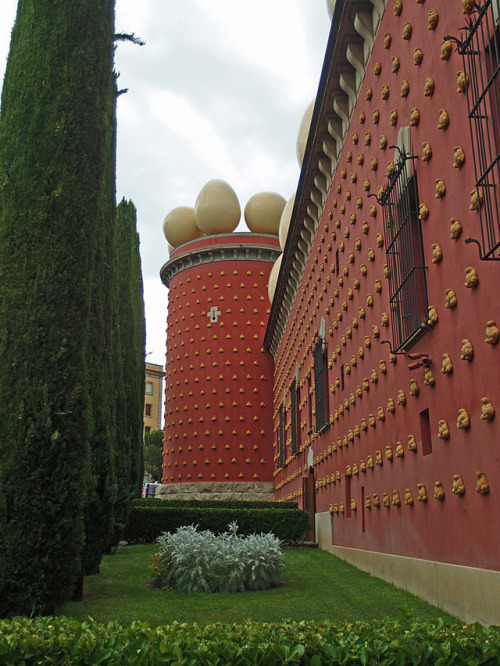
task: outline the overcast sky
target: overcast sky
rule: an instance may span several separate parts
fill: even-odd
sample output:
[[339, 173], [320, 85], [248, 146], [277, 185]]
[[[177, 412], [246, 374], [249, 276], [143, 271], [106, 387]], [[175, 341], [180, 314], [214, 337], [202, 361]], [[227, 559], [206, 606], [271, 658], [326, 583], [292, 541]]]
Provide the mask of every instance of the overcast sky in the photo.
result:
[[[118, 99], [118, 145], [117, 200], [131, 199], [137, 207], [146, 307], [148, 361], [164, 364], [167, 291], [159, 279], [160, 268], [168, 258], [167, 245], [162, 232], [163, 219], [170, 210], [181, 205], [193, 206], [200, 190], [209, 179], [221, 178], [229, 182], [238, 196], [242, 210], [251, 196], [262, 191], [276, 191], [288, 199], [296, 189], [299, 173], [296, 155], [296, 137], [304, 111], [316, 94], [329, 30], [329, 20], [326, 0], [116, 0], [117, 32], [133, 32], [147, 43], [142, 47], [120, 42], [116, 55], [116, 69], [121, 73], [117, 85], [130, 91]], [[18, 0], [0, 0], [0, 78], [2, 82]]]

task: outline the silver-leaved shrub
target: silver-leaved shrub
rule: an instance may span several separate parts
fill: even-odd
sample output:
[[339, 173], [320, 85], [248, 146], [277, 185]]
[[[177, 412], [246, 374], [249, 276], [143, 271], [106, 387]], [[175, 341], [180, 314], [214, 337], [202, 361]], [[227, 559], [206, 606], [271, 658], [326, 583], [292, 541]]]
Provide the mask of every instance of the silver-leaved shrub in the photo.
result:
[[159, 564], [164, 586], [186, 593], [197, 592], [239, 592], [249, 590], [262, 590], [278, 585], [284, 565], [284, 559], [280, 540], [272, 533], [241, 536], [237, 534], [238, 525], [234, 522], [228, 526], [228, 531], [220, 535], [216, 535], [209, 530], [198, 532], [196, 525], [184, 526], [177, 529], [175, 533], [165, 532], [157, 539]]

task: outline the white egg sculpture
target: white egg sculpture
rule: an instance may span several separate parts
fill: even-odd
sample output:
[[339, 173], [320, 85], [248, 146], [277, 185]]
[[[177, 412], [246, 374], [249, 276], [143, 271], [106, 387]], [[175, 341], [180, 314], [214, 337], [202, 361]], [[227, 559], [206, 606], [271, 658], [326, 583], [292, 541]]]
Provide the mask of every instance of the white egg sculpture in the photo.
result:
[[268, 287], [268, 294], [270, 302], [272, 303], [276, 287], [283, 256], [281, 253], [278, 258], [274, 264], [272, 268], [269, 276]]
[[337, 0], [327, 0], [327, 7], [330, 20], [332, 19], [336, 3]]
[[299, 166], [302, 166], [306, 148], [315, 102], [313, 100], [306, 110], [302, 119], [299, 129], [296, 148], [297, 156]]
[[182, 206], [176, 208], [169, 212], [165, 218], [163, 225], [163, 231], [168, 243], [175, 248], [182, 244], [200, 237], [204, 235], [195, 222], [195, 212], [192, 207]]
[[219, 179], [215, 179], [210, 181], [203, 187], [198, 196], [195, 203], [195, 220], [198, 227], [207, 235], [219, 234], [232, 232], [237, 226], [241, 216], [241, 208], [236, 194], [230, 185], [224, 181]]
[[279, 240], [281, 249], [284, 250], [288, 233], [289, 228], [293, 209], [295, 201], [295, 192], [288, 201], [285, 206], [282, 212], [279, 225]]
[[247, 226], [253, 233], [261, 233], [274, 235], [278, 236], [281, 215], [287, 201], [280, 194], [273, 192], [263, 192], [254, 195], [249, 200], [244, 210], [244, 215]]
[[167, 246], [167, 247], [169, 255], [171, 255], [174, 250], [175, 250], [174, 246], [172, 246], [169, 242]]

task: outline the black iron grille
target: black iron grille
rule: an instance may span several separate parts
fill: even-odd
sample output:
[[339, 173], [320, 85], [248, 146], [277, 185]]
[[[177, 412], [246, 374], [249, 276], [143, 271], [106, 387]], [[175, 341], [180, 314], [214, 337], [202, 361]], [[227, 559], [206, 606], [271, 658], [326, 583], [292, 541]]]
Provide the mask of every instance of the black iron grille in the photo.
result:
[[470, 238], [465, 242], [475, 242], [479, 247], [481, 260], [500, 260], [499, 250], [500, 246], [500, 146], [500, 31], [499, 26], [500, 0], [486, 0], [481, 3], [477, 2], [464, 30], [465, 37], [462, 41], [454, 37], [447, 37], [456, 41], [458, 53], [462, 55], [464, 71], [466, 75], [466, 87], [470, 128], [472, 143], [476, 185], [479, 195], [480, 239]]
[[324, 340], [320, 339], [315, 348], [313, 353], [314, 359], [315, 395], [316, 429], [319, 432], [329, 424], [328, 364], [326, 346]]
[[379, 202], [383, 208], [386, 255], [389, 274], [390, 308], [394, 351], [409, 348], [428, 327], [427, 320], [427, 295], [424, 256], [421, 229], [416, 172], [411, 173], [414, 157], [400, 152], [394, 171], [389, 175], [389, 181]]
[[295, 379], [292, 383], [290, 390], [290, 397], [291, 401], [290, 403], [291, 425], [291, 454], [294, 455], [297, 453], [297, 439], [298, 417], [298, 396], [297, 385]]

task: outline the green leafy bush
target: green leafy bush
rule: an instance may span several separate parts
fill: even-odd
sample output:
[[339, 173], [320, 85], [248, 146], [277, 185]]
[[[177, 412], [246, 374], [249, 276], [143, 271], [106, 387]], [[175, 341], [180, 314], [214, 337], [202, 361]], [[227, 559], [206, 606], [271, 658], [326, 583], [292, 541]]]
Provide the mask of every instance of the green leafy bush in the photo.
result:
[[202, 530], [209, 530], [217, 534], [223, 533], [231, 522], [238, 522], [239, 534], [248, 535], [257, 532], [272, 533], [285, 544], [302, 541], [306, 532], [310, 525], [310, 515], [307, 511], [286, 509], [241, 509], [206, 507], [207, 506], [193, 507], [172, 506], [162, 501], [144, 500], [151, 503], [132, 507], [128, 525], [123, 538], [130, 543], [147, 542], [152, 543], [164, 532], [173, 532], [180, 527], [195, 524]]
[[219, 536], [208, 530], [199, 532], [194, 525], [179, 527], [175, 533], [164, 533], [157, 540], [159, 548], [159, 566], [165, 586], [187, 593], [196, 592], [242, 592], [248, 590], [264, 590], [278, 585], [284, 566], [284, 558], [279, 539], [272, 534], [254, 534], [245, 536], [237, 534], [238, 527], [236, 523], [231, 523], [227, 531]]
[[283, 664], [336, 665], [389, 665], [422, 664], [439, 666], [488, 664], [494, 666], [500, 664], [500, 629], [476, 625], [449, 625], [419, 622], [407, 625], [394, 622], [298, 622], [227, 624], [212, 623], [204, 625], [175, 623], [154, 629], [144, 622], [134, 622], [125, 628], [113, 622], [103, 626], [91, 620], [83, 623], [64, 617], [39, 617], [33, 619], [17, 618], [11, 621], [0, 621], [0, 663], [15, 664], [132, 664], [154, 666], [158, 664], [236, 665], [265, 664], [270, 666]]

